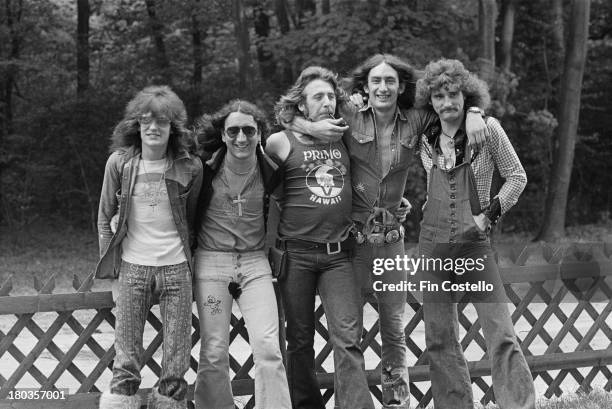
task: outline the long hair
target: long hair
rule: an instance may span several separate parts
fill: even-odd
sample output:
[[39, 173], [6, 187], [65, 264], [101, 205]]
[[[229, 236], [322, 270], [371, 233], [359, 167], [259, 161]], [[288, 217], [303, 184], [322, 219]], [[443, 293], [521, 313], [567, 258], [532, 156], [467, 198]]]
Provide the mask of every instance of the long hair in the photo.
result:
[[222, 106], [219, 110], [212, 114], [205, 114], [196, 120], [194, 128], [195, 137], [200, 150], [210, 153], [215, 151], [225, 144], [222, 140], [222, 134], [225, 128], [225, 122], [228, 116], [234, 112], [238, 112], [252, 116], [256, 123], [261, 136], [261, 144], [265, 145], [265, 139], [269, 133], [269, 125], [266, 116], [263, 111], [254, 104], [246, 100], [234, 99]]
[[415, 103], [417, 107], [434, 110], [430, 103], [432, 91], [433, 92], [441, 88], [454, 91], [461, 91], [464, 97], [464, 111], [469, 108], [475, 106], [485, 109], [489, 106], [491, 100], [486, 82], [480, 79], [474, 74], [468, 71], [460, 61], [455, 59], [442, 59], [429, 63], [426, 67], [422, 78], [417, 81]]
[[352, 93], [364, 93], [364, 88], [368, 82], [368, 76], [371, 70], [381, 64], [385, 63], [392, 67], [397, 72], [399, 83], [404, 85], [405, 89], [398, 97], [397, 105], [402, 109], [410, 109], [414, 104], [415, 87], [417, 78], [417, 73], [413, 67], [405, 61], [395, 55], [389, 54], [376, 54], [371, 57], [352, 70], [348, 78], [344, 79], [344, 87], [347, 92]]
[[142, 144], [140, 133], [140, 126], [138, 120], [141, 115], [151, 112], [155, 116], [166, 116], [170, 121], [170, 132], [168, 144], [168, 149], [175, 154], [182, 150], [188, 150], [193, 146], [190, 142], [190, 132], [186, 129], [187, 113], [183, 102], [169, 87], [165, 86], [149, 86], [140, 91], [126, 106], [124, 118], [116, 125], [111, 138], [111, 152], [132, 147], [142, 149]]
[[347, 99], [345, 92], [339, 85], [337, 75], [330, 70], [319, 66], [309, 66], [302, 71], [296, 81], [285, 95], [281, 96], [279, 100], [275, 105], [275, 115], [277, 123], [281, 125], [292, 122], [293, 118], [297, 115], [303, 116], [297, 106], [305, 101], [304, 89], [312, 81], [319, 79], [329, 83], [333, 87], [337, 102], [335, 114], [337, 118], [338, 112], [338, 107], [340, 102]]

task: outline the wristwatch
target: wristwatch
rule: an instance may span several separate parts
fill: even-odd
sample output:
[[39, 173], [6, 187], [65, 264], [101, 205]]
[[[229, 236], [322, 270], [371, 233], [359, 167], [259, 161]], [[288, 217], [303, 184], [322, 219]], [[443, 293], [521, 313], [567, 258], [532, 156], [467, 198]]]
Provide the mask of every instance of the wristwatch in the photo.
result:
[[483, 118], [485, 115], [485, 114], [483, 110], [478, 107], [474, 106], [473, 107], [469, 107], [467, 110], [468, 113], [473, 113], [480, 114]]

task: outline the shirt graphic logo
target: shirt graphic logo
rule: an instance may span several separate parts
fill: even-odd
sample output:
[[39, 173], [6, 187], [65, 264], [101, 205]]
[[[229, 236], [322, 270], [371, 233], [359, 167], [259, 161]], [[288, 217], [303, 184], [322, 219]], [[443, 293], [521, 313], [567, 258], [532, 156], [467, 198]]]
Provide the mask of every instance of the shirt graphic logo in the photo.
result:
[[310, 150], [304, 152], [304, 161], [301, 167], [306, 172], [305, 183], [311, 194], [309, 200], [315, 203], [325, 205], [331, 205], [339, 203], [342, 199], [341, 194], [343, 190], [345, 182], [345, 176], [348, 172], [347, 167], [341, 162], [342, 154], [340, 149], [330, 149], [328, 150]]
[[341, 201], [340, 194], [344, 186], [344, 175], [337, 167], [324, 164], [315, 167], [309, 171], [306, 177], [306, 184], [311, 193], [310, 200], [316, 203], [323, 204], [335, 204]]

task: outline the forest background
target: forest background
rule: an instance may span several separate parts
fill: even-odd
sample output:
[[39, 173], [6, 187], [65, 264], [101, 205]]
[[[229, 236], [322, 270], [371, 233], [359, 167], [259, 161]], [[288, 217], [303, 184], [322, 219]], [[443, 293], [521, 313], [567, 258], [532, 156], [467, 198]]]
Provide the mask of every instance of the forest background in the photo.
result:
[[[13, 232], [33, 226], [59, 225], [71, 229], [95, 231], [99, 193], [112, 130], [123, 114], [125, 103], [147, 84], [168, 84], [185, 100], [191, 119], [215, 110], [231, 98], [241, 97], [257, 103], [272, 116], [272, 106], [305, 66], [319, 64], [344, 74], [373, 53], [386, 52], [399, 55], [421, 70], [430, 60], [442, 57], [458, 58], [488, 81], [494, 101], [489, 113], [500, 119], [526, 169], [529, 182], [518, 204], [505, 216], [499, 229], [505, 232], [527, 232], [531, 238], [554, 240], [564, 237], [565, 227], [587, 224], [609, 225], [612, 206], [612, 137], [612, 3], [608, 0], [265, 0], [2, 0], [0, 8], [0, 223], [3, 232]], [[412, 240], [418, 236], [419, 211], [425, 195], [425, 176], [416, 159], [406, 188], [415, 210], [406, 224]]]

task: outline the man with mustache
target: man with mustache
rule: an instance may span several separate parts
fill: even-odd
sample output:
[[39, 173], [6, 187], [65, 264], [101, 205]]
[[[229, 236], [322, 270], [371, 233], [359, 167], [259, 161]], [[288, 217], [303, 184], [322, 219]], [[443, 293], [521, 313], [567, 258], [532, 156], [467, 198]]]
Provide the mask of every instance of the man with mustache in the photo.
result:
[[[286, 253], [285, 277], [279, 281], [287, 322], [287, 374], [293, 409], [325, 409], [315, 371], [314, 350], [315, 318], [315, 296], [318, 290], [325, 312], [334, 355], [336, 405], [346, 409], [374, 409], [366, 379], [363, 354], [360, 348], [361, 325], [358, 287], [353, 277], [350, 256], [354, 244], [350, 239], [351, 219], [350, 157], [342, 140], [322, 143], [306, 133], [286, 130], [269, 136], [265, 150], [279, 165], [283, 174], [283, 187], [279, 203], [281, 210], [278, 232], [277, 248]], [[337, 100], [345, 97], [334, 74], [325, 68], [313, 66], [304, 69], [295, 83], [276, 105], [276, 116], [280, 123], [289, 122], [298, 116], [311, 121], [317, 121], [336, 114]]]
[[[464, 126], [464, 108], [474, 104], [487, 107], [490, 99], [486, 83], [467, 71], [459, 60], [442, 59], [426, 65], [424, 77], [417, 82], [416, 104], [436, 114], [440, 118], [427, 134], [420, 136], [420, 158], [427, 173], [428, 189], [419, 239], [419, 255], [435, 260], [453, 260], [455, 267], [448, 271], [439, 267], [421, 272], [425, 280], [440, 286], [440, 291], [425, 291], [423, 306], [426, 339], [434, 404], [437, 409], [473, 409], [473, 399], [469, 373], [462, 348], [457, 338], [458, 330], [457, 304], [459, 293], [444, 290], [442, 283], [451, 282], [455, 284], [486, 283], [491, 290], [467, 291], [461, 301], [474, 303], [483, 332], [491, 362], [493, 384], [496, 401], [501, 409], [535, 409], [535, 395], [532, 377], [515, 334], [503, 285], [488, 236], [490, 225], [516, 203], [527, 182], [526, 174], [506, 134], [498, 121], [490, 117], [485, 120], [490, 132], [481, 150], [475, 154], [466, 142]], [[494, 167], [498, 170], [505, 182], [493, 199], [489, 199]], [[482, 267], [471, 269], [458, 268], [471, 260]]]
[[[340, 114], [349, 126], [341, 126], [341, 119], [334, 120], [310, 121], [297, 117], [286, 125], [292, 130], [306, 133], [323, 140], [332, 140], [341, 134], [350, 154], [351, 179], [353, 191], [352, 216], [357, 244], [353, 265], [363, 293], [373, 292], [373, 261], [378, 258], [386, 259], [404, 255], [403, 229], [401, 222], [410, 207], [403, 195], [410, 162], [415, 160], [413, 149], [418, 138], [435, 118], [435, 114], [413, 109], [416, 74], [414, 69], [402, 59], [390, 54], [375, 54], [353, 70], [347, 82], [346, 91], [366, 94], [369, 103], [359, 110], [349, 103], [340, 104]], [[409, 408], [409, 381], [406, 357], [405, 328], [406, 291], [374, 291], [377, 299], [382, 346], [381, 378], [383, 393], [383, 408]], [[468, 133], [481, 142], [486, 128], [477, 107], [474, 113], [468, 113], [467, 127]], [[407, 270], [394, 268], [375, 278], [385, 285], [401, 284], [407, 280]]]

